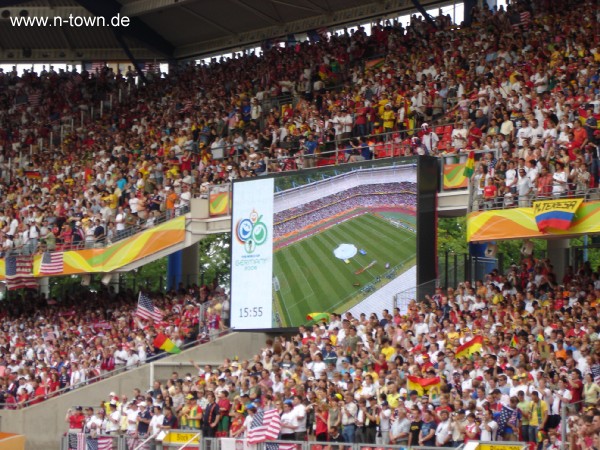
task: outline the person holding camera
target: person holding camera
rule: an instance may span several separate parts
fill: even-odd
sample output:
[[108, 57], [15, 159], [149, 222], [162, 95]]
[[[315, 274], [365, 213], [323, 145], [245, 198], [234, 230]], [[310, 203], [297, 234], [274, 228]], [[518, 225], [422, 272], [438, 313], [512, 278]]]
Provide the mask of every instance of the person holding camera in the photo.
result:
[[463, 444], [465, 439], [465, 428], [467, 423], [464, 408], [459, 410], [451, 413], [450, 419], [451, 423], [450, 425], [451, 437], [451, 446], [455, 448]]
[[356, 430], [356, 423], [358, 408], [354, 401], [352, 394], [347, 393], [345, 397], [346, 402], [342, 409], [342, 418], [341, 422], [343, 427], [342, 434], [345, 443], [353, 443], [354, 441]]

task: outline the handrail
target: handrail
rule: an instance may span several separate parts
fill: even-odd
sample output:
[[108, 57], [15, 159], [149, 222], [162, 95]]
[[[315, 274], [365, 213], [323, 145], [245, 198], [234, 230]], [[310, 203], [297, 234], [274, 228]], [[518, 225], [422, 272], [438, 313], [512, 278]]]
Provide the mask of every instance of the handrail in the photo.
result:
[[11, 256], [27, 255], [44, 253], [44, 251], [52, 252], [59, 251], [75, 251], [87, 249], [94, 249], [105, 248], [111, 245], [126, 239], [136, 234], [155, 227], [169, 220], [180, 216], [190, 211], [189, 205], [176, 207], [174, 211], [165, 211], [155, 217], [154, 225], [145, 228], [151, 218], [148, 218], [141, 222], [135, 225], [124, 229], [121, 233], [117, 233], [114, 238], [109, 240], [104, 238], [102, 242], [94, 242], [92, 246], [88, 246], [84, 240], [77, 244], [56, 244], [55, 249], [46, 249], [39, 238], [36, 251], [32, 253], [27, 250], [27, 244], [22, 245], [6, 252], [7, 253], [0, 258], [4, 259]]
[[146, 448], [146, 443], [147, 443], [151, 440], [155, 439], [155, 437], [160, 433], [157, 433], [153, 434], [152, 436], [152, 434], [148, 436], [145, 440], [136, 447], [135, 448], [134, 450], [140, 450]]
[[[147, 364], [168, 356], [170, 354], [163, 351], [146, 359], [146, 361], [130, 368], [122, 367], [109, 371], [88, 379], [73, 386], [65, 387], [45, 395], [41, 402], [39, 401], [40, 397], [36, 397], [28, 400], [22, 403], [0, 403], [0, 409], [22, 409], [37, 404], [54, 397], [61, 395], [92, 383], [98, 381], [109, 378], [120, 373], [136, 368], [141, 367]], [[184, 350], [211, 342], [217, 338], [227, 335], [234, 330], [228, 328], [212, 335], [208, 334], [208, 341], [202, 340], [196, 340], [182, 345], [179, 350]]]
[[527, 207], [531, 207], [533, 202], [537, 201], [552, 200], [563, 200], [582, 199], [585, 201], [591, 200], [593, 195], [600, 199], [600, 188], [589, 188], [585, 191], [575, 190], [567, 191], [559, 195], [541, 195], [534, 193], [521, 198], [516, 194], [512, 195], [510, 203], [506, 203], [502, 196], [497, 196], [492, 199], [487, 199], [482, 195], [477, 195], [473, 192], [473, 198], [469, 200], [468, 208], [468, 212], [475, 212], [514, 209]]

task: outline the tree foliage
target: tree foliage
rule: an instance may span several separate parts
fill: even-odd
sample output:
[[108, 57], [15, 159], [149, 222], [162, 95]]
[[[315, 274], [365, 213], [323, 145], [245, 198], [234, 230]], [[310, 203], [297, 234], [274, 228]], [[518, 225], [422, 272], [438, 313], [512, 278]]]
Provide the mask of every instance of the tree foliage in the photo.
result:
[[228, 287], [230, 283], [231, 253], [230, 250], [231, 236], [230, 232], [221, 234], [210, 235], [206, 237], [199, 242], [200, 263], [200, 275], [205, 285], [212, 283], [216, 280], [219, 285]]

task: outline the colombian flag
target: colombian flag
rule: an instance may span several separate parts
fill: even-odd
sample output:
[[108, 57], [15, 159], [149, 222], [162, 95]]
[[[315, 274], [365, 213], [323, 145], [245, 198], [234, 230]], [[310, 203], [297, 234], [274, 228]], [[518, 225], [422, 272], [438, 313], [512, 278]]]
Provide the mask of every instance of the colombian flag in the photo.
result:
[[550, 228], [562, 230], [568, 230], [577, 210], [583, 201], [583, 198], [577, 199], [558, 199], [533, 202], [533, 209], [535, 218], [539, 231], [543, 232]]
[[464, 171], [463, 173], [464, 177], [470, 178], [473, 174], [474, 173], [475, 153], [474, 151], [470, 151], [468, 157], [468, 159], [465, 165]]
[[440, 377], [424, 378], [409, 375], [407, 378], [407, 388], [409, 391], [414, 390], [421, 396], [433, 388], [440, 388], [441, 381]]
[[174, 344], [165, 334], [159, 333], [156, 337], [153, 342], [154, 347], [158, 348], [168, 353], [177, 354], [181, 352], [181, 349]]
[[481, 350], [483, 342], [483, 336], [477, 336], [458, 347], [455, 354], [456, 358], [468, 357], [477, 352]]

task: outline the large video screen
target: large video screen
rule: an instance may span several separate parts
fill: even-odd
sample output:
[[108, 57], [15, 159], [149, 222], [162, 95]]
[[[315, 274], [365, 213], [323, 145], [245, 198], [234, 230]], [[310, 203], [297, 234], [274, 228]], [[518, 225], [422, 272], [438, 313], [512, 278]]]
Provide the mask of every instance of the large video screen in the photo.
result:
[[418, 168], [414, 159], [350, 165], [302, 172], [291, 175], [238, 181], [233, 186], [232, 239], [232, 299], [231, 322], [234, 329], [284, 328], [306, 324], [308, 314], [352, 311], [356, 314], [375, 312], [379, 314], [385, 308], [392, 308], [395, 294], [415, 288], [417, 281]]

